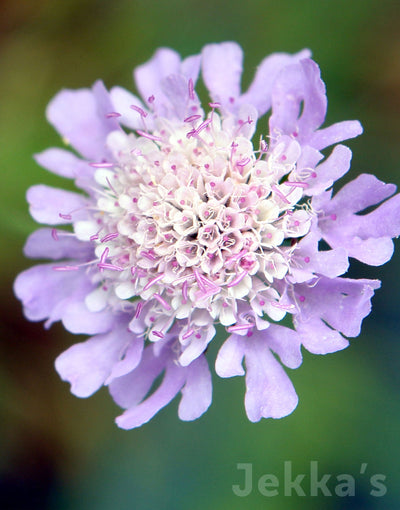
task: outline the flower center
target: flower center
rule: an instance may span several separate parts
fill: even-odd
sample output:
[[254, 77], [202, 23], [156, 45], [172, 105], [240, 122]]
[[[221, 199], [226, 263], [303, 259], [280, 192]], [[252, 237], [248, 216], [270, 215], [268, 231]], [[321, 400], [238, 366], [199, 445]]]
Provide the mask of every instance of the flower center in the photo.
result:
[[[296, 140], [282, 140], [269, 151], [264, 141], [256, 152], [250, 140], [241, 134], [241, 127], [234, 132], [222, 124], [220, 118], [213, 110], [205, 120], [194, 114], [179, 125], [165, 119], [158, 119], [156, 129], [150, 133], [138, 130], [139, 137], [119, 131], [111, 133], [108, 142], [115, 160], [111, 163], [98, 164], [96, 180], [99, 185], [96, 210], [92, 221], [75, 224], [76, 236], [95, 241], [99, 270], [96, 274], [107, 294], [106, 303], [121, 307], [121, 302], [139, 296], [145, 301], [153, 303], [152, 312], [181, 319], [190, 317], [194, 309], [203, 309], [227, 326], [237, 321], [237, 301], [247, 299], [265, 303], [266, 296], [260, 297], [274, 279], [283, 279], [288, 270], [293, 249], [285, 240], [306, 235], [310, 225], [310, 212], [299, 204], [303, 196], [304, 183], [284, 180], [296, 168]], [[269, 302], [277, 300], [276, 291], [267, 296]]]

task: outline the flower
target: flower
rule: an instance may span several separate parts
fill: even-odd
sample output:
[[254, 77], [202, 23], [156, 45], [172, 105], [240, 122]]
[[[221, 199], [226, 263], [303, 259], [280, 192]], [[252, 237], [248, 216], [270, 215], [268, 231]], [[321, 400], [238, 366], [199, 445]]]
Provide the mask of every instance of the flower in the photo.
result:
[[[100, 81], [91, 89], [63, 90], [49, 103], [46, 117], [80, 156], [66, 149], [52, 148], [36, 156], [37, 163], [54, 173], [74, 180], [80, 194], [37, 184], [26, 194], [34, 220], [51, 226], [35, 231], [25, 245], [26, 256], [52, 260], [22, 272], [15, 281], [15, 293], [23, 303], [26, 317], [32, 321], [46, 320], [46, 328], [59, 319], [71, 333], [92, 335], [87, 341], [74, 345], [56, 359], [56, 369], [77, 397], [87, 397], [106, 384], [115, 402], [126, 410], [116, 421], [125, 430], [144, 424], [181, 392], [178, 414], [182, 420], [195, 420], [207, 410], [212, 400], [212, 386], [206, 351], [215, 334], [215, 324], [222, 324], [229, 335], [218, 351], [214, 370], [222, 377], [246, 375], [245, 407], [249, 419], [254, 422], [264, 417], [280, 418], [294, 411], [298, 397], [283, 367], [296, 369], [302, 362], [301, 346], [315, 354], [327, 354], [347, 347], [347, 337], [358, 336], [362, 320], [370, 313], [372, 295], [381, 283], [375, 280], [344, 278], [351, 257], [373, 266], [387, 262], [393, 253], [392, 237], [400, 235], [400, 199], [393, 184], [385, 184], [372, 175], [362, 174], [333, 195], [332, 185], [350, 169], [351, 151], [339, 142], [362, 134], [359, 121], [344, 121], [322, 129], [328, 104], [319, 69], [306, 50], [294, 55], [274, 54], [262, 61], [248, 90], [241, 94], [242, 50], [235, 42], [207, 45], [200, 54], [183, 59], [171, 49], [162, 48], [133, 74], [142, 100], [118, 86], [108, 91]], [[194, 88], [200, 71], [212, 101], [202, 107]], [[268, 136], [255, 135], [258, 118], [261, 133], [267, 130], [263, 116], [271, 109]], [[336, 145], [327, 157], [320, 151]], [[153, 390], [154, 383], [163, 373], [161, 383]]]

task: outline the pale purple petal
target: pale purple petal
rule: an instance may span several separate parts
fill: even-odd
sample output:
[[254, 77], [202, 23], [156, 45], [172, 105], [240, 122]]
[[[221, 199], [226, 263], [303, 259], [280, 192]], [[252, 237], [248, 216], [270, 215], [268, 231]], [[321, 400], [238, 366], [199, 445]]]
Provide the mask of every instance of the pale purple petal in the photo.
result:
[[113, 103], [109, 92], [102, 81], [98, 79], [92, 87], [92, 91], [96, 102], [96, 110], [99, 121], [106, 133], [116, 130], [120, 129], [118, 122], [116, 118], [109, 115], [114, 112], [113, 107]]
[[82, 295], [77, 296], [73, 299], [68, 300], [63, 307], [59, 308], [60, 317], [65, 328], [72, 333], [77, 334], [95, 334], [105, 332], [112, 328], [115, 320], [115, 315], [111, 309], [98, 312], [92, 312], [87, 309], [85, 302], [85, 297], [89, 292], [85, 291]]
[[197, 338], [196, 335], [185, 349], [179, 359], [179, 361], [182, 366], [186, 366], [190, 364], [203, 353], [210, 341], [214, 338], [215, 334], [215, 328], [211, 325], [206, 328], [202, 328]]
[[317, 131], [311, 136], [307, 143], [318, 150], [321, 150], [334, 144], [359, 136], [364, 131], [359, 121], [343, 121]]
[[371, 238], [364, 240], [354, 237], [351, 252], [349, 250], [349, 255], [359, 260], [372, 266], [379, 266], [386, 263], [392, 258], [394, 251], [394, 243], [390, 238], [386, 237], [380, 238]]
[[263, 333], [245, 339], [247, 343], [246, 350], [246, 385], [245, 406], [248, 418], [251, 422], [256, 422], [263, 418], [281, 418], [291, 413], [297, 405], [298, 401], [296, 393], [290, 380], [282, 367], [270, 351], [268, 345], [263, 338]]
[[84, 342], [71, 346], [68, 350], [64, 352], [56, 359], [55, 366], [61, 378], [71, 384], [71, 392], [77, 396], [83, 398], [89, 396], [98, 390], [103, 384], [112, 371], [113, 365], [119, 361], [125, 350], [134, 337], [134, 335], [121, 325], [117, 325], [113, 330], [105, 334], [95, 336]]
[[91, 194], [94, 182], [94, 168], [85, 160], [80, 159], [70, 151], [58, 148], [51, 148], [34, 156], [37, 163], [46, 169], [58, 175], [69, 178], [75, 179], [76, 185]]
[[228, 377], [241, 376], [245, 374], [242, 363], [245, 352], [245, 346], [242, 337], [234, 334], [229, 336], [227, 340], [226, 339], [219, 351], [216, 359], [215, 368], [217, 374], [221, 377], [227, 378]]
[[65, 258], [70, 259], [86, 261], [93, 253], [93, 249], [90, 244], [79, 241], [69, 233], [59, 230], [55, 230], [48, 228], [41, 228], [32, 233], [28, 238], [24, 247], [24, 255], [31, 258], [42, 258], [56, 260]]
[[47, 108], [47, 117], [49, 121], [63, 137], [70, 144], [85, 157], [92, 160], [99, 160], [108, 156], [108, 152], [106, 148], [106, 138], [109, 132], [116, 129], [115, 119], [106, 117], [108, 112], [105, 109], [107, 104], [101, 84], [96, 84], [93, 90], [88, 89], [70, 90], [64, 90], [58, 93], [49, 104]]
[[[323, 158], [323, 154], [314, 148], [307, 145], [301, 147], [301, 154], [297, 160], [297, 164], [296, 173], [300, 175], [308, 184], [312, 185], [312, 180], [310, 179], [312, 171]], [[282, 138], [281, 136], [280, 142]]]
[[36, 321], [47, 319], [45, 326], [50, 327], [52, 323], [62, 319], [64, 327], [72, 333], [93, 334], [106, 332], [111, 329], [115, 320], [115, 314], [110, 310], [105, 310], [101, 312], [91, 312], [86, 308], [85, 299], [90, 292], [94, 290], [94, 286], [82, 270], [70, 271], [61, 271], [55, 270], [55, 264], [48, 264], [35, 266], [21, 273], [14, 282], [14, 292], [24, 305], [24, 313], [29, 320]]
[[305, 192], [307, 195], [312, 196], [318, 194], [332, 186], [334, 182], [344, 175], [349, 170], [352, 154], [350, 150], [346, 146], [338, 145], [334, 149], [329, 157], [316, 167], [314, 172], [311, 172], [311, 174], [306, 181], [308, 185], [308, 187]]
[[141, 360], [142, 355], [144, 346], [144, 339], [145, 338], [130, 334], [134, 336], [122, 358], [118, 362], [113, 365], [111, 372], [109, 376], [105, 382], [105, 384], [109, 384], [115, 379], [123, 376], [133, 371], [137, 367]]
[[391, 238], [400, 235], [400, 197], [397, 195], [388, 200], [371, 212], [363, 215], [357, 214], [367, 208], [377, 204], [394, 193], [397, 188], [391, 184], [385, 184], [372, 175], [362, 174], [356, 179], [347, 184], [330, 200], [327, 193], [313, 199], [313, 205], [316, 210], [323, 211], [319, 220], [319, 228], [323, 237], [331, 247], [344, 247], [348, 252], [349, 256], [356, 258], [363, 262], [374, 266], [383, 264], [391, 258], [393, 251], [393, 243]]
[[35, 159], [38, 164], [50, 171], [58, 175], [69, 178], [76, 178], [80, 168], [79, 165], [82, 167], [88, 167], [88, 163], [80, 159], [71, 152], [67, 150], [58, 148], [51, 148], [35, 155]]
[[165, 355], [155, 356], [151, 344], [144, 349], [140, 364], [133, 370], [129, 373], [110, 382], [109, 387], [110, 394], [118, 405], [124, 408], [130, 408], [138, 404], [146, 395], [149, 391], [154, 381], [160, 374], [164, 368], [166, 363]]
[[50, 316], [52, 310], [57, 302], [65, 299], [66, 292], [70, 292], [74, 289], [75, 285], [79, 284], [80, 278], [76, 273], [69, 275], [69, 276], [62, 272], [53, 271], [54, 264], [48, 265], [38, 265], [26, 270], [19, 274], [14, 283], [14, 291], [18, 299], [22, 301], [24, 308], [24, 313], [27, 318], [32, 321], [38, 321], [43, 320]]
[[310, 317], [305, 320], [296, 320], [296, 329], [305, 348], [310, 352], [314, 354], [326, 354], [335, 352], [344, 349], [349, 345], [349, 341], [342, 336], [339, 332], [331, 328], [321, 319], [317, 317]]
[[289, 328], [278, 325], [271, 324], [265, 332], [257, 334], [262, 338], [263, 338], [268, 347], [278, 355], [282, 363], [289, 368], [294, 369], [299, 367], [302, 363], [301, 344], [299, 336], [295, 331]]
[[197, 419], [207, 410], [211, 403], [212, 399], [212, 383], [211, 376], [205, 356], [201, 356], [188, 366], [186, 372], [186, 382], [182, 389], [182, 397], [179, 405], [178, 414], [181, 420], [189, 421]]
[[354, 213], [362, 211], [368, 207], [379, 203], [393, 194], [396, 190], [396, 186], [392, 184], [387, 184], [381, 181], [374, 176], [369, 174], [360, 174], [357, 178], [343, 186], [338, 193], [334, 196], [329, 205], [325, 210], [328, 214], [341, 209]]
[[271, 106], [271, 93], [273, 85], [279, 72], [286, 66], [297, 62], [305, 58], [310, 57], [311, 52], [306, 49], [298, 53], [293, 55], [285, 53], [275, 53], [265, 58], [258, 67], [253, 81], [246, 92], [239, 98], [239, 104], [253, 104], [257, 109], [260, 117], [269, 110]]
[[313, 226], [309, 233], [298, 243], [297, 248], [293, 255], [293, 259], [297, 262], [291, 266], [291, 281], [299, 283], [315, 280], [315, 275], [323, 275], [329, 278], [334, 278], [345, 273], [349, 267], [348, 254], [344, 248], [340, 248], [323, 251], [318, 251], [318, 245], [321, 235], [317, 228], [316, 230]]
[[[112, 324], [112, 315], [107, 313], [90, 314], [84, 304], [84, 297], [93, 289], [93, 285], [81, 271], [55, 271], [53, 264], [35, 266], [21, 273], [17, 278], [14, 284], [14, 292], [24, 305], [24, 313], [29, 320], [36, 321], [47, 319], [46, 326], [50, 326], [54, 321], [63, 320], [64, 326], [72, 332], [93, 334], [103, 332], [110, 328]], [[81, 317], [85, 320], [80, 321]]]
[[317, 64], [309, 59], [305, 59], [298, 63], [286, 67], [279, 74], [274, 84], [272, 92], [272, 114], [269, 122], [271, 134], [275, 136], [281, 134], [292, 135], [301, 143], [308, 143], [314, 131], [320, 127], [324, 121], [327, 107], [327, 102], [324, 84], [320, 78], [320, 72]]
[[161, 84], [163, 93], [168, 100], [172, 107], [172, 111], [170, 115], [172, 115], [182, 120], [188, 116], [191, 112], [189, 107], [194, 106], [197, 110], [199, 103], [195, 95], [193, 101], [189, 96], [189, 91], [188, 80], [183, 75], [177, 74], [171, 74], [164, 79]]
[[52, 225], [67, 224], [80, 219], [85, 219], [87, 215], [86, 211], [87, 203], [87, 199], [83, 196], [73, 192], [51, 187], [46, 185], [36, 185], [29, 188], [27, 195], [27, 200], [30, 206], [30, 214], [37, 222]]
[[237, 118], [236, 122], [240, 128], [240, 134], [248, 139], [252, 138], [256, 130], [257, 125], [258, 115], [256, 108], [252, 105], [248, 104], [244, 104], [239, 107], [237, 114]]
[[[114, 111], [122, 116], [117, 119], [124, 125], [133, 129], [143, 129], [144, 127], [151, 128], [153, 127], [153, 119], [148, 114], [145, 118], [142, 118], [140, 110], [143, 110], [147, 115], [146, 109], [140, 99], [125, 89], [117, 86], [111, 89], [110, 94], [113, 105]], [[130, 106], [135, 106], [141, 109], [138, 111], [130, 107]]]
[[155, 98], [154, 107], [157, 108], [157, 105], [162, 104], [166, 99], [162, 91], [161, 82], [165, 77], [171, 74], [178, 74], [180, 71], [180, 66], [181, 60], [179, 54], [173, 50], [168, 48], [159, 48], [149, 61], [137, 67], [134, 72], [134, 76], [137, 87], [142, 97], [147, 104], [148, 102], [148, 98], [152, 96]]
[[342, 277], [331, 279], [321, 277], [317, 283], [312, 287], [306, 284], [299, 284], [295, 286], [295, 292], [299, 308], [299, 312], [294, 318], [295, 324], [319, 318], [326, 322], [331, 327], [349, 337], [354, 337], [359, 335], [362, 321], [370, 312], [371, 308], [371, 299], [374, 294], [374, 291], [380, 287], [380, 282], [377, 280], [369, 280], [363, 279], [357, 280], [341, 278]]
[[202, 70], [203, 78], [213, 100], [220, 103], [223, 107], [229, 111], [234, 111], [235, 107], [235, 101], [240, 97], [240, 85], [242, 70], [243, 52], [239, 45], [233, 42], [226, 42], [224, 43], [211, 44], [204, 47], [202, 53]]
[[181, 389], [185, 381], [185, 370], [171, 361], [166, 367], [165, 375], [160, 385], [149, 397], [139, 404], [125, 411], [121, 416], [117, 417], [116, 422], [119, 427], [123, 429], [129, 429], [141, 426], [148, 421], [174, 398]]
[[201, 55], [195, 55], [187, 57], [183, 60], [181, 64], [180, 71], [187, 79], [187, 80], [192, 79], [194, 85], [197, 82], [200, 70], [201, 62]]

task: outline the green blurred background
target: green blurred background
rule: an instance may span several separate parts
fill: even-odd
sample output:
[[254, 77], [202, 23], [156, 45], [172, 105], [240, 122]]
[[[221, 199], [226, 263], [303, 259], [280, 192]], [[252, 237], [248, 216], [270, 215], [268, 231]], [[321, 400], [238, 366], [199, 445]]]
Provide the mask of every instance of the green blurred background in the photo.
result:
[[[41, 182], [65, 187], [63, 180], [47, 173], [33, 162], [32, 154], [61, 142], [44, 118], [45, 105], [60, 88], [87, 87], [101, 77], [109, 88], [115, 83], [132, 89], [131, 69], [149, 58], [158, 46], [171, 46], [185, 56], [197, 52], [205, 43], [236, 39], [245, 50], [245, 86], [249, 83], [256, 66], [267, 53], [311, 48], [327, 85], [329, 101], [328, 123], [357, 117], [363, 123], [366, 134], [350, 143], [353, 153], [352, 177], [361, 172], [372, 172], [385, 181], [400, 183], [399, 167], [400, 153], [400, 2], [396, 0], [221, 0], [58, 0], [0, 0], [0, 161], [2, 170], [0, 212], [1, 237], [0, 410], [0, 508], [7, 510], [209, 509], [400, 509], [399, 429], [400, 421], [398, 358], [400, 255], [378, 270], [355, 264], [350, 276], [383, 279], [383, 287], [374, 299], [374, 311], [364, 323], [362, 334], [345, 351], [324, 357], [305, 355], [302, 367], [290, 373], [301, 402], [290, 418], [249, 424], [243, 408], [244, 379], [214, 380], [213, 406], [199, 421], [184, 424], [176, 417], [176, 401], [141, 430], [121, 431], [112, 422], [118, 411], [104, 389], [89, 400], [76, 399], [59, 379], [53, 367], [54, 357], [77, 339], [56, 325], [49, 331], [25, 321], [11, 288], [16, 274], [30, 264], [22, 255], [23, 240], [36, 227], [26, 211], [25, 192], [29, 185]], [[311, 497], [309, 486], [311, 461], [318, 461], [319, 476], [333, 474], [327, 486], [334, 495]], [[304, 473], [304, 496], [284, 496], [284, 462], [291, 462], [293, 476]], [[243, 470], [238, 470], [237, 463], [252, 463], [254, 476], [253, 493], [241, 499], [232, 492], [232, 485], [243, 485]], [[278, 496], [266, 497], [256, 488], [259, 477], [273, 473], [281, 483]], [[355, 480], [355, 497], [335, 496], [338, 474], [351, 475]], [[386, 496], [373, 497], [370, 479], [375, 474], [385, 475]]]

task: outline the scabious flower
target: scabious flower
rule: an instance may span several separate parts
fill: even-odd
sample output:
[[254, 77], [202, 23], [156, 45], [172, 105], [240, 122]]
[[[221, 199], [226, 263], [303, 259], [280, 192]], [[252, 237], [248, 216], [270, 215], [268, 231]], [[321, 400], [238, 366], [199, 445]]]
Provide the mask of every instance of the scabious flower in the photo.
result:
[[[14, 290], [23, 303], [26, 316], [32, 321], [46, 320], [46, 328], [59, 319], [71, 333], [92, 335], [87, 341], [74, 345], [56, 359], [56, 368], [76, 396], [87, 397], [104, 385], [125, 412], [116, 421], [125, 430], [144, 424], [181, 392], [178, 414], [182, 420], [195, 420], [207, 410], [212, 400], [212, 386], [206, 351], [215, 334], [215, 324], [224, 326], [228, 336], [218, 351], [214, 370], [222, 377], [246, 375], [245, 409], [253, 423], [264, 417], [280, 418], [294, 411], [298, 398], [283, 366], [293, 369], [302, 364], [301, 346], [315, 354], [327, 354], [347, 347], [347, 337], [356, 337], [380, 281], [344, 278], [351, 257], [373, 266], [389, 261], [394, 247], [391, 238], [400, 234], [400, 199], [393, 184], [385, 184], [372, 175], [363, 174], [333, 194], [332, 185], [350, 169], [351, 151], [338, 143], [363, 132], [359, 121], [346, 121], [322, 128], [328, 103], [318, 67], [306, 50], [294, 55], [274, 54], [262, 61], [247, 92], [241, 93], [242, 50], [235, 42], [207, 45], [200, 54], [182, 60], [172, 49], [160, 48], [149, 61], [135, 70], [134, 77], [142, 100], [118, 86], [108, 91], [100, 81], [91, 89], [63, 90], [48, 105], [47, 117], [66, 142], [81, 155], [55, 147], [36, 155], [37, 162], [49, 171], [74, 180], [80, 194], [39, 184], [29, 189], [27, 197], [34, 220], [51, 226], [39, 229], [30, 236], [24, 249], [28, 257], [51, 259], [50, 263], [32, 267], [18, 276]], [[212, 101], [202, 106], [194, 89], [200, 72]], [[264, 115], [271, 109], [268, 134]], [[335, 145], [327, 157], [320, 151]], [[264, 136], [255, 135], [258, 118], [258, 129]], [[161, 382], [152, 389], [161, 374]]]

